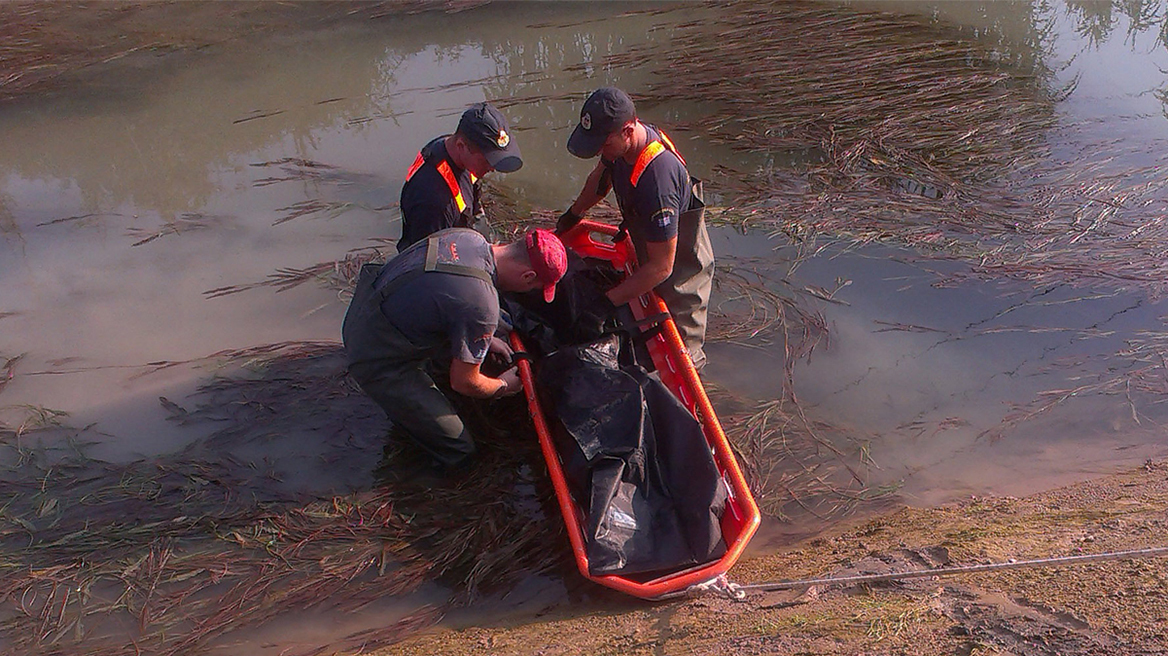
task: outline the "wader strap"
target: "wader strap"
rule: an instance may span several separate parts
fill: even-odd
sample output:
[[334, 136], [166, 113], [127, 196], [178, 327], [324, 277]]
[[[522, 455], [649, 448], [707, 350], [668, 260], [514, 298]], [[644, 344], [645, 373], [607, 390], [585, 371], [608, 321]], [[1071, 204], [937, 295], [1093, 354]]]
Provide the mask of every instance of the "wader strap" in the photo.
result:
[[633, 187], [636, 187], [645, 169], [656, 157], [666, 150], [672, 152], [684, 166], [685, 161], [672, 142], [661, 129], [657, 129], [660, 140], [654, 140], [646, 145], [638, 156], [630, 176], [630, 181]]
[[656, 140], [646, 145], [640, 153], [630, 174], [630, 182], [633, 187], [636, 187], [644, 171], [653, 160], [659, 155], [667, 150], [666, 146], [660, 141]]
[[[466, 209], [466, 203], [461, 193], [461, 188], [448, 162], [444, 159], [437, 164], [436, 168], [448, 187], [460, 213]], [[406, 173], [405, 181], [408, 182], [427, 161], [426, 156], [420, 151]], [[478, 178], [470, 172], [470, 180], [473, 185]]]
[[406, 174], [405, 181], [408, 182], [413, 176], [425, 163], [425, 159], [421, 151], [419, 152]]
[[445, 181], [450, 191], [460, 213], [466, 209], [466, 203], [461, 193], [461, 189], [455, 176], [448, 162], [444, 160], [437, 165], [437, 170]]
[[681, 155], [672, 142], [665, 133], [663, 130], [658, 129], [658, 133], [667, 148], [676, 155], [683, 165], [686, 165], [685, 159]]
[[439, 236], [431, 235], [428, 239], [426, 259], [424, 273], [433, 271], [479, 278], [493, 286], [494, 282], [490, 274], [485, 270], [480, 268], [445, 262], [438, 261], [439, 247]]
[[[660, 140], [656, 140], [646, 145], [639, 155], [630, 175], [630, 183], [636, 187], [644, 171], [655, 158], [666, 150], [672, 152], [685, 166], [685, 161], [672, 142], [666, 135], [664, 131], [657, 129]], [[691, 176], [690, 181], [694, 194], [689, 210], [695, 209], [695, 203], [704, 208], [704, 200], [702, 196], [701, 181]], [[627, 219], [623, 219], [618, 227], [618, 232], [613, 241], [618, 243], [628, 237]], [[607, 195], [607, 190], [599, 195]], [[602, 183], [606, 180], [602, 174]], [[599, 187], [596, 192], [600, 193]]]
[[391, 280], [377, 292], [380, 301], [382, 302], [403, 286], [428, 272], [435, 272], [479, 278], [493, 287], [494, 283], [490, 273], [483, 269], [475, 267], [439, 261], [439, 235], [431, 235], [427, 241], [426, 257], [424, 267], [408, 271]]

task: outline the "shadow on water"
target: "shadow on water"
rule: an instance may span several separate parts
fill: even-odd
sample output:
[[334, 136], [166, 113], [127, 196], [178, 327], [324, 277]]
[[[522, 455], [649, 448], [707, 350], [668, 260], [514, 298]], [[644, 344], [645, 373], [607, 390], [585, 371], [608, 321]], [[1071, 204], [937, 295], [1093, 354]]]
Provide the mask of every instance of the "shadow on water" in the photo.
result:
[[[23, 600], [19, 611], [0, 628], [0, 639], [15, 649], [28, 649], [42, 640], [85, 639], [87, 654], [127, 653], [125, 630], [134, 636], [135, 649], [172, 654], [224, 640], [236, 645], [240, 629], [283, 618], [263, 631], [280, 634], [278, 653], [315, 653], [315, 644], [372, 646], [389, 642], [438, 620], [447, 609], [512, 589], [518, 581], [567, 568], [570, 550], [549, 548], [566, 542], [546, 481], [533, 473], [542, 463], [531, 429], [512, 430], [526, 414], [522, 399], [502, 399], [478, 414], [478, 460], [471, 475], [455, 481], [424, 476], [424, 456], [387, 437], [385, 415], [348, 380], [338, 344], [278, 344], [246, 358], [252, 372], [214, 378], [201, 386], [189, 408], [160, 398], [172, 420], [182, 425], [210, 425], [211, 433], [178, 452], [120, 464], [86, 457], [89, 429], [72, 429], [47, 416], [38, 423], [3, 428], [4, 464], [0, 492], [7, 501], [0, 541], [28, 567], [5, 572], [2, 594]], [[292, 636], [282, 630], [292, 615], [361, 610], [340, 628], [299, 628]], [[547, 598], [546, 582], [535, 592]]]

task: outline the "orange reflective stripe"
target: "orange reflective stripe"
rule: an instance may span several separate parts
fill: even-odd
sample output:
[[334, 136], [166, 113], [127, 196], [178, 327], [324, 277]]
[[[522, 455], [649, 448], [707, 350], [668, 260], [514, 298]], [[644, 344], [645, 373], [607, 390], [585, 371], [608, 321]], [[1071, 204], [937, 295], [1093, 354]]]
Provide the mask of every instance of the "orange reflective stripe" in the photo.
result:
[[685, 165], [685, 161], [684, 159], [671, 141], [663, 131], [658, 130], [658, 133], [662, 140], [671, 152]]
[[412, 177], [421, 167], [424, 163], [424, 158], [421, 152], [419, 152], [414, 161], [408, 170], [405, 179], [408, 182]]
[[460, 187], [456, 178], [448, 162], [444, 159], [436, 168], [446, 182], [456, 202], [459, 212], [465, 211], [466, 205], [462, 196]]
[[[458, 212], [465, 211], [466, 205], [461, 193], [461, 189], [455, 176], [448, 162], [444, 160], [437, 166], [437, 170], [446, 182], [458, 207]], [[413, 176], [424, 164], [425, 160], [420, 151], [407, 172], [405, 180], [408, 182]], [[471, 179], [472, 183], [476, 180], [475, 176], [471, 173]]]
[[653, 159], [666, 150], [666, 148], [661, 142], [655, 140], [647, 145], [641, 152], [637, 159], [630, 176], [630, 183], [635, 187], [644, 171]]

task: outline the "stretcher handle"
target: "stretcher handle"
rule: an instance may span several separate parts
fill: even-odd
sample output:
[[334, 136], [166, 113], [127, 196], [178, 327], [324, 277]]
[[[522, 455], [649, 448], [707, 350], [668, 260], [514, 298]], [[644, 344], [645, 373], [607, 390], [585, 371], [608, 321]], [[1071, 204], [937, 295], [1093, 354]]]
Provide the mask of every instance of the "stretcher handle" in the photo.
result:
[[627, 270], [632, 258], [631, 240], [625, 239], [614, 242], [596, 240], [594, 235], [604, 235], [608, 237], [615, 237], [620, 229], [616, 226], [587, 219], [583, 219], [561, 236], [562, 242], [571, 249], [584, 256], [599, 258], [607, 260], [618, 270]]

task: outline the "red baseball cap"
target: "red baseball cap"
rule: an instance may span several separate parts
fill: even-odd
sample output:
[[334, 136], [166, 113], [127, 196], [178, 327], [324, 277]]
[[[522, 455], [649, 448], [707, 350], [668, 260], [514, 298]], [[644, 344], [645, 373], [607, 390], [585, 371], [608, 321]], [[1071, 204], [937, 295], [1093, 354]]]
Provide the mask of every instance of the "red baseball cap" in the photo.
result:
[[567, 268], [567, 254], [564, 246], [560, 239], [551, 231], [542, 228], [529, 231], [526, 235], [525, 243], [531, 266], [542, 283], [545, 302], [551, 303], [554, 299], [556, 283], [565, 275]]

